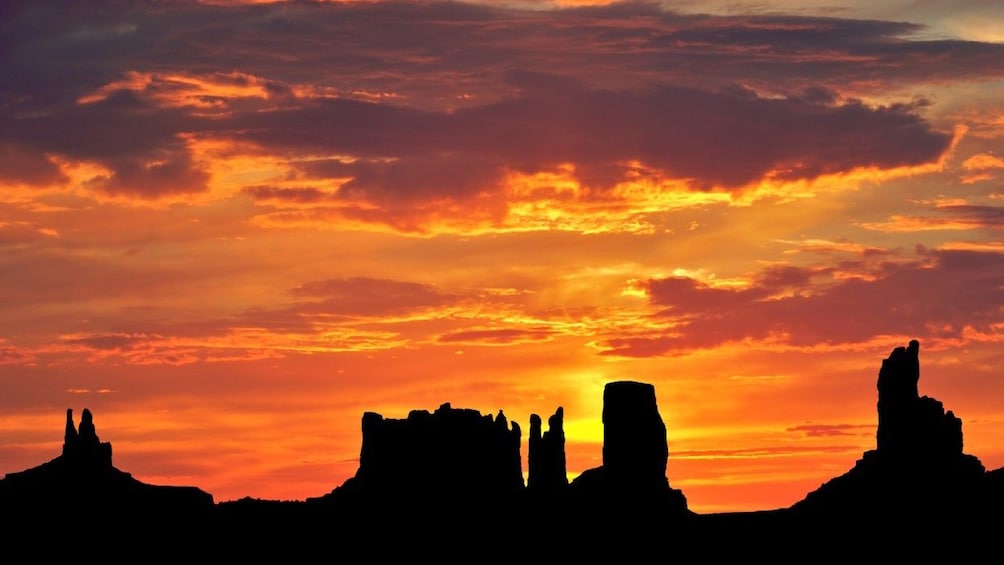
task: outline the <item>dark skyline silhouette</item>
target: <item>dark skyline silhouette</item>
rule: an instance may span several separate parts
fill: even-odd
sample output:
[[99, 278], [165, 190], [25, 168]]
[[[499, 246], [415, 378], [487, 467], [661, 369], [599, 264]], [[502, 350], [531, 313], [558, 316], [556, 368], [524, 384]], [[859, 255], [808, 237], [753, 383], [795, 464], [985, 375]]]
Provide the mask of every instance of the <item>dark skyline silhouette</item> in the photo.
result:
[[[404, 419], [389, 419], [369, 411], [362, 416], [363, 441], [357, 474], [328, 493], [299, 502], [246, 498], [221, 503], [197, 487], [168, 487], [145, 484], [113, 466], [111, 444], [100, 440], [92, 413], [85, 408], [76, 427], [72, 409], [67, 409], [62, 454], [50, 461], [0, 479], [0, 509], [9, 532], [19, 535], [38, 534], [65, 525], [67, 516], [87, 517], [74, 521], [71, 538], [113, 534], [148, 543], [165, 543], [180, 554], [200, 543], [231, 557], [251, 556], [265, 550], [305, 556], [326, 544], [375, 557], [448, 555], [463, 548], [488, 550], [497, 558], [514, 558], [536, 546], [541, 556], [588, 557], [602, 556], [641, 557], [660, 548], [703, 552], [706, 557], [752, 556], [788, 559], [846, 555], [872, 547], [881, 555], [919, 556], [930, 550], [970, 551], [995, 547], [1004, 500], [1004, 469], [987, 471], [976, 456], [964, 453], [961, 421], [939, 401], [919, 394], [919, 342], [915, 340], [883, 359], [878, 378], [876, 449], [865, 452], [853, 468], [820, 486], [790, 507], [763, 511], [701, 514], [688, 510], [685, 493], [672, 487], [665, 470], [672, 455], [652, 384], [634, 381], [607, 382], [603, 397], [603, 463], [568, 482], [564, 467], [563, 407], [557, 407], [544, 432], [540, 416], [531, 416], [527, 482], [522, 479], [521, 428], [500, 412], [495, 416], [444, 404], [434, 411], [414, 410]], [[516, 533], [517, 522], [541, 520], [541, 529], [528, 525]], [[532, 530], [536, 543], [521, 541]]]

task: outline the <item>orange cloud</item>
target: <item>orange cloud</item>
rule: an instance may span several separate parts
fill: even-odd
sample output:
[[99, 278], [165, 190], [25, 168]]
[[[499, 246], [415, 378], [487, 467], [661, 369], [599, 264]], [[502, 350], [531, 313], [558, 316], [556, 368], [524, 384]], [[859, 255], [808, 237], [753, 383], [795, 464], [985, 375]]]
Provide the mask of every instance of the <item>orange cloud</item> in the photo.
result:
[[236, 72], [218, 73], [203, 76], [127, 71], [123, 78], [109, 83], [77, 100], [77, 104], [90, 104], [106, 100], [115, 93], [123, 91], [135, 91], [147, 94], [159, 104], [171, 107], [190, 106], [203, 109], [218, 108], [231, 98], [255, 98], [268, 99], [272, 93], [268, 82], [249, 74]]
[[1004, 168], [1004, 159], [990, 153], [981, 153], [967, 158], [962, 164], [963, 170], [970, 170], [981, 171], [991, 169], [997, 169]]
[[552, 339], [551, 332], [545, 329], [518, 329], [514, 328], [502, 329], [495, 329], [491, 328], [481, 329], [474, 328], [447, 333], [438, 337], [438, 341], [442, 343], [454, 343], [484, 345], [511, 345], [523, 343], [548, 340]]
[[992, 180], [996, 178], [996, 170], [1004, 168], [1004, 160], [991, 153], [979, 153], [968, 158], [963, 162], [961, 166], [963, 170], [973, 172], [963, 175], [960, 180], [964, 184], [971, 184], [988, 181]]

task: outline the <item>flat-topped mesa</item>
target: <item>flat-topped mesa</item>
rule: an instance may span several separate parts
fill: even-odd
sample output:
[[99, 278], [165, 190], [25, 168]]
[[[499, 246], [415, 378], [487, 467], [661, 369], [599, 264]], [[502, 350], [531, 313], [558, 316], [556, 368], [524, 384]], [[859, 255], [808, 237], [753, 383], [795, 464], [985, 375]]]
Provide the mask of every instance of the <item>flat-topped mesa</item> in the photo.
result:
[[532, 494], [548, 495], [564, 493], [568, 486], [565, 447], [565, 439], [563, 427], [563, 407], [558, 407], [556, 411], [548, 420], [548, 431], [542, 433], [542, 421], [539, 415], [531, 413], [528, 443], [528, 467], [527, 488]]
[[898, 346], [882, 363], [878, 378], [878, 409], [877, 452], [885, 457], [909, 459], [959, 457], [963, 452], [962, 421], [950, 411], [946, 413], [941, 402], [926, 396], [920, 397], [918, 392], [919, 372], [919, 342], [913, 339], [906, 348]]
[[390, 419], [373, 412], [366, 412], [362, 419], [362, 444], [359, 467], [350, 488], [354, 494], [365, 498], [378, 497], [390, 501], [413, 501], [417, 499], [458, 503], [474, 503], [490, 499], [499, 499], [522, 491], [524, 486], [520, 453], [521, 430], [516, 422], [509, 423], [501, 410], [496, 417], [470, 409], [455, 409], [445, 402], [433, 413], [423, 410], [412, 410], [406, 419]]
[[654, 386], [646, 383], [623, 381], [608, 383], [605, 388], [602, 420], [604, 428], [603, 464], [612, 480], [659, 488], [667, 486], [666, 469], [668, 457], [668, 444], [666, 436], [666, 428], [658, 410]]

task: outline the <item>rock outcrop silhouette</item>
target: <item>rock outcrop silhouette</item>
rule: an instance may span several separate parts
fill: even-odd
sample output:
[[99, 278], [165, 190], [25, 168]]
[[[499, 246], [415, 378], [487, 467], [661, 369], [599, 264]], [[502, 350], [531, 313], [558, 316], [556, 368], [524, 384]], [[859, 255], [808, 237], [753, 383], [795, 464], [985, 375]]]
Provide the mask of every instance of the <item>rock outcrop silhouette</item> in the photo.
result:
[[934, 465], [954, 459], [968, 458], [974, 469], [983, 470], [975, 458], [963, 455], [962, 421], [951, 411], [946, 412], [941, 402], [927, 396], [919, 397], [918, 384], [920, 374], [919, 363], [919, 342], [913, 339], [907, 348], [897, 347], [887, 359], [883, 360], [878, 379], [878, 423], [876, 452], [894, 460], [912, 460], [919, 463], [926, 461]]
[[524, 491], [520, 451], [521, 430], [517, 422], [509, 422], [501, 410], [494, 418], [472, 409], [458, 409], [445, 402], [436, 411], [414, 410], [404, 419], [392, 419], [373, 412], [365, 412], [362, 418], [362, 443], [359, 468], [354, 476], [332, 492], [331, 496], [340, 504], [378, 508], [421, 505], [434, 503], [462, 507], [476, 504], [510, 502]]
[[528, 478], [524, 486], [520, 453], [520, 428], [516, 422], [509, 424], [501, 410], [495, 418], [472, 409], [455, 409], [447, 402], [434, 412], [414, 410], [404, 419], [389, 419], [371, 411], [362, 415], [363, 440], [357, 474], [317, 501], [366, 512], [393, 507], [438, 503], [461, 508], [491, 506], [501, 513], [531, 496], [533, 500], [565, 501], [578, 509], [589, 509], [601, 512], [615, 508], [622, 510], [636, 509], [640, 513], [656, 511], [672, 515], [689, 513], [683, 493], [670, 487], [666, 474], [668, 451], [665, 425], [657, 408], [654, 385], [632, 381], [609, 382], [604, 389], [603, 421], [604, 425], [603, 466], [585, 471], [571, 483], [567, 480], [563, 412], [560, 406], [548, 420], [549, 429], [544, 433], [539, 415], [532, 415], [528, 448]]
[[829, 481], [794, 505], [793, 509], [804, 515], [854, 515], [869, 523], [894, 519], [901, 521], [930, 523], [939, 522], [945, 516], [968, 517], [990, 493], [986, 490], [991, 484], [985, 468], [978, 458], [963, 452], [962, 421], [951, 411], [945, 411], [942, 402], [919, 394], [918, 383], [920, 375], [919, 342], [913, 339], [907, 347], [896, 347], [882, 363], [878, 377], [878, 421], [875, 450], [866, 451], [850, 471]]
[[137, 480], [129, 473], [118, 470], [113, 464], [111, 443], [99, 440], [90, 410], [84, 408], [79, 428], [74, 426], [72, 409], [67, 409], [62, 454], [46, 463], [20, 472], [8, 473], [0, 483], [0, 513], [4, 523], [15, 524], [20, 529], [29, 529], [36, 525], [47, 524], [53, 516], [73, 516], [74, 532], [82, 534], [93, 529], [142, 528], [148, 533], [156, 533], [154, 526], [167, 523], [195, 525], [208, 518], [214, 507], [213, 496], [195, 487], [150, 485]]
[[79, 432], [75, 427], [72, 408], [68, 408], [66, 412], [66, 421], [62, 454], [68, 465], [83, 469], [112, 469], [112, 448], [110, 442], [101, 442], [97, 435], [91, 412], [85, 408], [82, 413]]
[[542, 420], [538, 414], [530, 414], [530, 431], [528, 441], [528, 465], [527, 486], [529, 493], [536, 497], [552, 498], [564, 495], [568, 487], [565, 447], [565, 438], [563, 426], [564, 412], [563, 407], [558, 407], [555, 413], [548, 418], [548, 431], [542, 431]]
[[669, 451], [665, 425], [658, 410], [654, 385], [631, 381], [610, 382], [605, 386], [602, 418], [604, 429], [603, 460], [602, 466], [584, 471], [570, 485], [572, 496], [581, 504], [597, 506], [605, 511], [615, 507], [621, 509], [634, 507], [680, 514], [689, 512], [683, 492], [670, 487], [666, 472]]
[[[535, 536], [537, 556], [597, 558], [597, 543], [609, 550], [617, 545], [607, 545], [629, 534], [639, 536], [631, 548], [618, 549], [621, 558], [648, 547], [669, 527], [693, 516], [681, 491], [670, 488], [666, 473], [668, 450], [666, 428], [657, 408], [654, 385], [622, 380], [607, 384], [604, 391], [604, 433], [603, 466], [585, 472], [569, 484], [566, 469], [564, 409], [560, 406], [549, 419], [546, 433], [539, 415], [531, 415], [528, 443], [528, 474], [525, 486], [521, 475], [520, 428], [514, 421], [509, 425], [501, 410], [495, 418], [472, 409], [455, 409], [448, 402], [432, 413], [413, 409], [405, 419], [391, 419], [372, 412], [363, 413], [360, 465], [355, 475], [325, 496], [308, 500], [308, 512], [324, 513], [325, 519], [351, 535], [390, 536], [418, 553], [439, 558], [453, 549], [448, 539], [462, 539], [467, 546], [490, 547], [493, 558], [520, 558], [521, 546], [506, 541], [516, 523], [537, 515], [595, 543], [571, 547], [554, 535]], [[379, 521], [390, 515], [409, 520], [406, 528], [389, 529]], [[424, 519], [414, 513], [437, 508], [434, 518]], [[382, 557], [393, 558], [394, 547], [378, 547]]]

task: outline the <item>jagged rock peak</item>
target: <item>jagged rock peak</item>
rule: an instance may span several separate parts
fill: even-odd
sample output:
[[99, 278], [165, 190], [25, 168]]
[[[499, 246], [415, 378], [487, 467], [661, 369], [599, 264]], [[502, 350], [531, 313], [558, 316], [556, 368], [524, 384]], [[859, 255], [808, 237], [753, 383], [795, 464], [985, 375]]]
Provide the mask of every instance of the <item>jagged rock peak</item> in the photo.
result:
[[883, 520], [892, 515], [913, 520], [965, 510], [965, 506], [978, 499], [977, 493], [986, 475], [986, 470], [978, 458], [963, 452], [962, 421], [951, 411], [946, 411], [941, 401], [918, 393], [920, 370], [918, 340], [911, 340], [907, 347], [896, 347], [882, 362], [877, 381], [878, 401], [877, 448], [865, 453], [848, 472], [827, 482], [792, 507], [801, 511], [814, 512], [831, 517], [837, 513], [855, 514], [857, 519]]
[[565, 449], [565, 438], [563, 428], [563, 407], [558, 407], [556, 411], [548, 420], [548, 431], [542, 433], [542, 421], [540, 416], [536, 414], [531, 414], [531, 419], [530, 435], [528, 441], [528, 468], [527, 487], [535, 492], [546, 493], [557, 493], [562, 491], [568, 486]]
[[66, 419], [63, 450], [63, 457], [72, 464], [94, 466], [112, 467], [112, 448], [111, 443], [107, 442], [102, 443], [97, 435], [92, 413], [86, 407], [82, 412], [79, 429], [74, 426], [72, 408], [68, 408], [66, 412]]
[[[49, 516], [55, 518], [53, 524], [60, 533], [59, 543], [67, 544], [67, 536], [87, 532], [80, 540], [92, 543], [109, 535], [132, 539], [122, 529], [131, 530], [134, 526], [146, 533], [157, 532], [157, 528], [196, 525], [214, 509], [213, 496], [197, 487], [153, 485], [145, 483], [112, 465], [112, 443], [100, 441], [90, 409], [83, 409], [79, 424], [74, 423], [72, 409], [67, 409], [62, 454], [45, 463], [16, 473], [8, 473], [0, 483], [0, 507], [8, 524], [12, 518], [31, 517], [24, 523], [31, 524], [33, 519]], [[94, 546], [103, 552], [101, 559], [107, 557], [107, 544], [98, 543]], [[75, 516], [82, 512], [82, 521], [67, 522], [66, 516]], [[77, 551], [80, 547], [70, 544], [69, 548]], [[172, 543], [180, 539], [171, 536]]]
[[918, 386], [920, 373], [919, 360], [919, 342], [915, 340], [910, 340], [908, 347], [896, 347], [887, 358], [882, 361], [877, 385], [880, 398], [894, 399], [906, 401], [919, 397]]
[[962, 421], [951, 411], [945, 411], [941, 402], [927, 396], [919, 397], [918, 386], [920, 374], [919, 353], [919, 342], [912, 339], [907, 347], [896, 347], [882, 363], [877, 382], [878, 394], [878, 427], [876, 436], [878, 453], [896, 457], [939, 456], [960, 456], [963, 452]]

